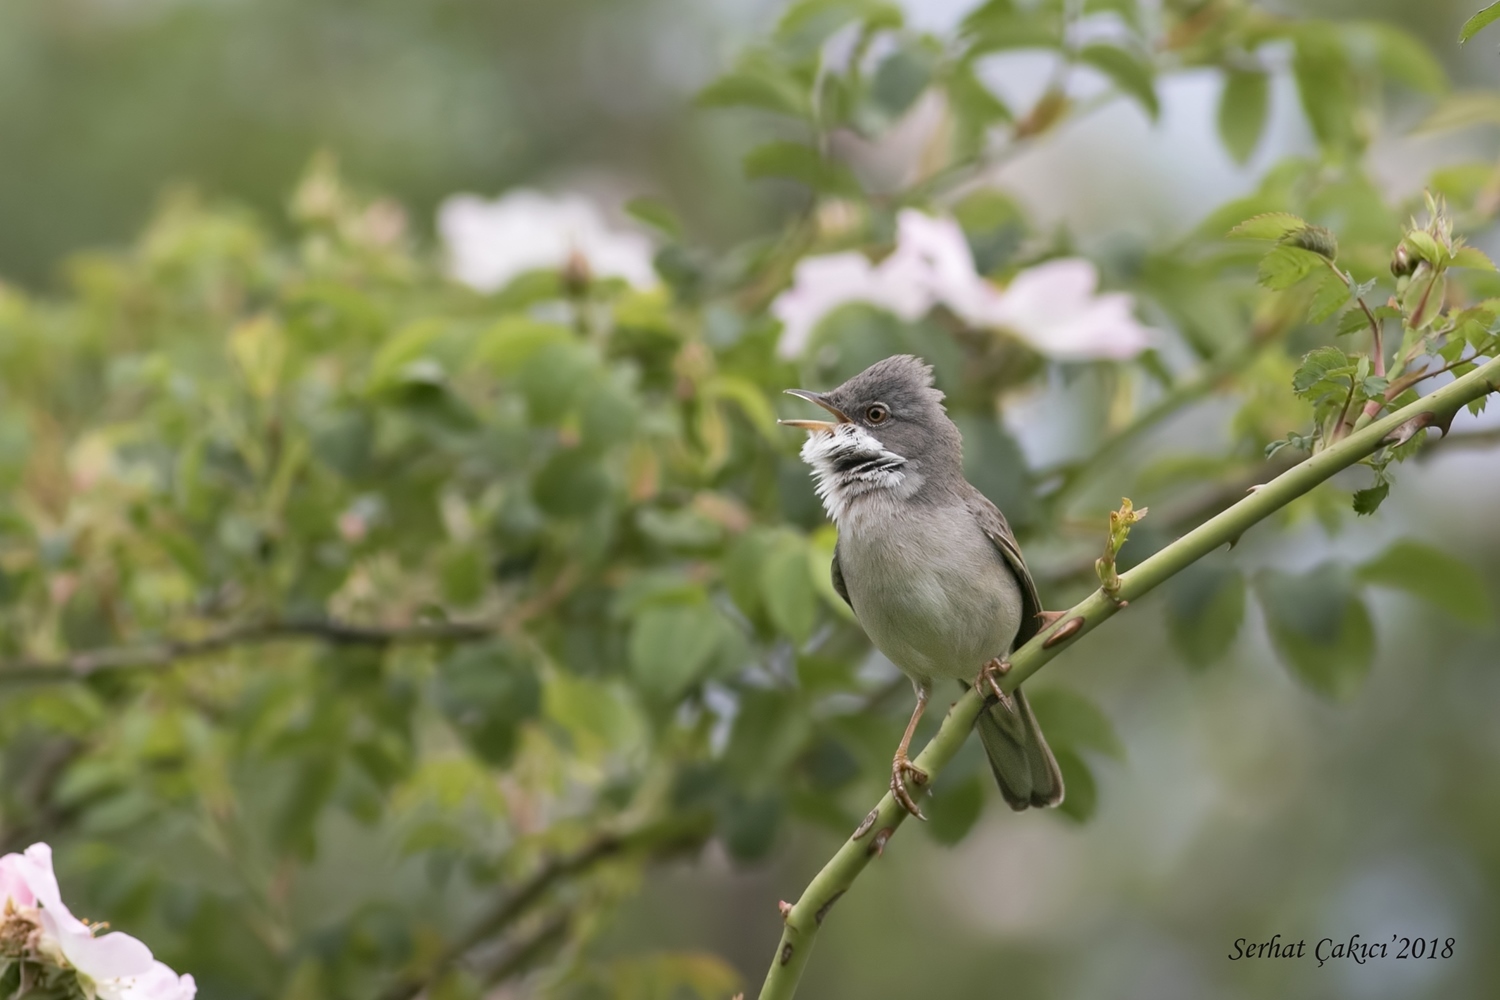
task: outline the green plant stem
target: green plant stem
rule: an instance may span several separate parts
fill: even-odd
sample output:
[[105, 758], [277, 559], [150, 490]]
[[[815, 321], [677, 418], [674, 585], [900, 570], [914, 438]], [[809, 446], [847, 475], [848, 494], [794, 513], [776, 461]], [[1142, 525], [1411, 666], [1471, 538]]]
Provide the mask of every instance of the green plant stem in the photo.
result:
[[[1055, 625], [1012, 654], [1011, 668], [1001, 683], [1004, 690], [1013, 691], [1068, 646], [1125, 607], [1219, 547], [1237, 540], [1245, 531], [1335, 475], [1378, 450], [1389, 439], [1405, 439], [1431, 425], [1446, 428], [1459, 407], [1500, 389], [1500, 359], [1495, 359], [1446, 386], [1348, 436], [1297, 465], [1122, 575], [1116, 601], [1098, 590], [1069, 611]], [[878, 857], [908, 814], [888, 794], [808, 885], [799, 900], [785, 913], [783, 933], [760, 994], [760, 1000], [788, 1000], [793, 996], [819, 930], [829, 911], [874, 857]], [[982, 705], [982, 698], [971, 689], [951, 707], [938, 731], [914, 762], [934, 780], [964, 744]]]

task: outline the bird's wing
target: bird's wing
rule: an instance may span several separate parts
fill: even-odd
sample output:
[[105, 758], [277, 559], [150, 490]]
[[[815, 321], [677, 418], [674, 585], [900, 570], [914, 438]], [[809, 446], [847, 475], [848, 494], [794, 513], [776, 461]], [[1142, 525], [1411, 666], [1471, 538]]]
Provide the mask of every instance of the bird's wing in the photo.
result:
[[[1057, 806], [1064, 798], [1064, 784], [1060, 769], [1020, 688], [1016, 688], [1012, 696], [1013, 707], [997, 703], [988, 704], [975, 720], [985, 752], [1004, 799], [1014, 809]], [[1007, 522], [996, 506], [972, 487], [966, 502], [972, 515], [1009, 565], [1020, 586], [1022, 597], [1022, 619], [1012, 647], [1017, 649], [1040, 631], [1042, 607], [1036, 586]]]
[[972, 486], [966, 500], [966, 505], [986, 535], [1004, 557], [1020, 585], [1023, 606], [1020, 625], [1012, 647], [1017, 649], [1039, 632], [1041, 624], [1040, 613], [1043, 609], [1035, 583], [1022, 555], [1018, 544], [1002, 513], [992, 502]]
[[836, 593], [854, 610], [841, 570], [837, 547], [836, 545], [830, 567], [831, 581]]

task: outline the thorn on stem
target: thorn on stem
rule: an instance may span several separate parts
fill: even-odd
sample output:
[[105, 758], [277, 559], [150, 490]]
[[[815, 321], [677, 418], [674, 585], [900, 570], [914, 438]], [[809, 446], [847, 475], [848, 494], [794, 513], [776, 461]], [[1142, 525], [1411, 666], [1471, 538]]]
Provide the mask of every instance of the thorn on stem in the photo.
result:
[[871, 844], [867, 850], [868, 854], [874, 856], [881, 856], [888, 841], [894, 832], [894, 829], [890, 827], [884, 827], [875, 836]]
[[780, 954], [779, 964], [783, 966], [788, 964], [794, 951], [794, 947], [792, 943], [788, 942], [783, 947]]
[[1044, 649], [1053, 647], [1070, 638], [1081, 630], [1085, 622], [1082, 617], [1074, 617], [1066, 622], [1044, 640], [1043, 645]]
[[878, 806], [870, 811], [857, 827], [852, 835], [851, 839], [856, 841], [860, 839], [872, 829], [878, 818], [879, 810]]

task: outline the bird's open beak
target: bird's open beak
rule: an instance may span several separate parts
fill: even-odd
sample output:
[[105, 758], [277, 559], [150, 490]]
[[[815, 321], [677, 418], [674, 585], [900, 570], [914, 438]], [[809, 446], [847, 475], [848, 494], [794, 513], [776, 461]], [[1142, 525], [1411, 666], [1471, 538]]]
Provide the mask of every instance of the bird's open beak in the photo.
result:
[[850, 418], [828, 401], [825, 395], [801, 389], [787, 389], [786, 393], [814, 403], [828, 411], [837, 418], [836, 422], [812, 420], [778, 420], [779, 424], [813, 432], [820, 431], [832, 431], [839, 423], [850, 423]]

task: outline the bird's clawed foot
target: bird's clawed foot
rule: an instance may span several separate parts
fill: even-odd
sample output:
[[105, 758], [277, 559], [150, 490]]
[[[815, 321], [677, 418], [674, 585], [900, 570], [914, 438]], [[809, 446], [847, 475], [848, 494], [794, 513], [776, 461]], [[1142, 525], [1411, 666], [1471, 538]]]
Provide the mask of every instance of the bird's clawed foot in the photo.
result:
[[909, 813], [918, 819], [925, 821], [926, 817], [919, 809], [907, 787], [907, 779], [919, 787], [928, 781], [928, 773], [915, 766], [907, 757], [903, 751], [893, 759], [890, 786], [891, 792], [896, 801]]
[[1010, 668], [1009, 662], [1000, 658], [993, 658], [983, 666], [973, 685], [987, 699], [992, 694], [1010, 711], [1014, 712], [1014, 705], [1011, 697], [1000, 686], [999, 679], [1009, 672]]

